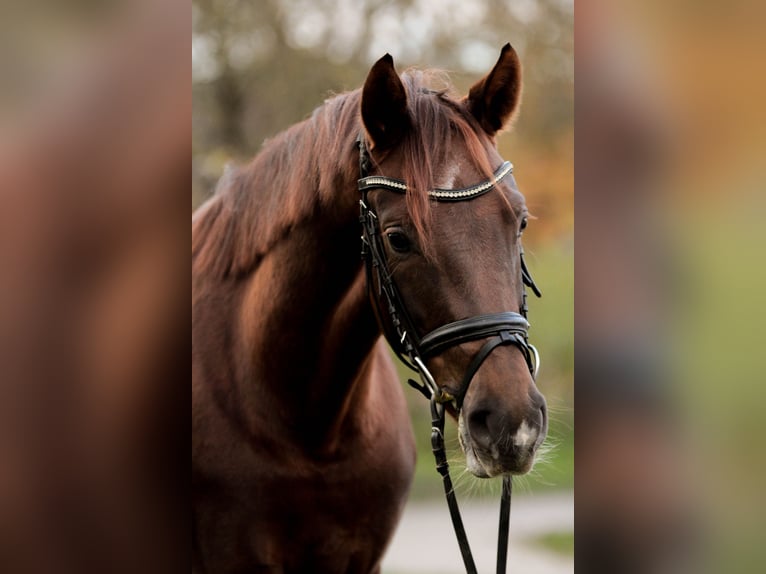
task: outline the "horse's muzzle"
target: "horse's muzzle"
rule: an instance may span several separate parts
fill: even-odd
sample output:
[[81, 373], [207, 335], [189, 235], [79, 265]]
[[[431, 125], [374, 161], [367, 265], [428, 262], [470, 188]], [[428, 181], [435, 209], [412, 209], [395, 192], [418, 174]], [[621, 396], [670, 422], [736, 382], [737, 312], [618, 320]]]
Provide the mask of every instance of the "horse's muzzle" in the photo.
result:
[[542, 395], [535, 393], [535, 397], [531, 399], [530, 408], [525, 409], [524, 416], [515, 422], [510, 415], [495, 408], [478, 408], [461, 412], [458, 422], [459, 428], [459, 440], [465, 455], [468, 470], [478, 477], [485, 478], [506, 474], [524, 474], [532, 468], [538, 448], [543, 442], [547, 433], [548, 422], [546, 405]]

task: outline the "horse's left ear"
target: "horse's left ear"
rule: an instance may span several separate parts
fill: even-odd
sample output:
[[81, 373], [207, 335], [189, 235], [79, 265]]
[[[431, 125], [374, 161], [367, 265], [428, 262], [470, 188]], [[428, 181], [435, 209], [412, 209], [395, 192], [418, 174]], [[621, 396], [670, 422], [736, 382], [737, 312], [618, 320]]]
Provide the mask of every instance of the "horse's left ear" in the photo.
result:
[[521, 91], [521, 67], [517, 54], [508, 42], [502, 49], [499, 59], [491, 72], [471, 88], [466, 99], [467, 108], [488, 134], [493, 135], [502, 129], [509, 121], [517, 109]]

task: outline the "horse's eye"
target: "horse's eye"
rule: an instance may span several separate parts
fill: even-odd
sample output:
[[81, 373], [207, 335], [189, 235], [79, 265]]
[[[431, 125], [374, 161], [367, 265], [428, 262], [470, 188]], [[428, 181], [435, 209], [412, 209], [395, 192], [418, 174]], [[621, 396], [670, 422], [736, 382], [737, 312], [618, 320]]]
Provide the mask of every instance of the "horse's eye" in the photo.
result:
[[386, 234], [388, 241], [390, 245], [395, 251], [403, 253], [410, 251], [410, 242], [408, 238], [404, 233], [397, 231], [391, 231]]
[[526, 229], [528, 222], [527, 218], [525, 217], [524, 217], [521, 222], [520, 227], [520, 231], [522, 231]]

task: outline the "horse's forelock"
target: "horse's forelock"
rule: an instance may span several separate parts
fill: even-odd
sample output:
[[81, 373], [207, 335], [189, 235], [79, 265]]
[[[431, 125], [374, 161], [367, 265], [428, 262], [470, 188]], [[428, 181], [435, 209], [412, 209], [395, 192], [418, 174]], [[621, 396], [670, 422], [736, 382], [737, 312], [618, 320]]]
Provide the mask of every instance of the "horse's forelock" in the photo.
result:
[[490, 165], [478, 123], [472, 119], [460, 102], [452, 97], [452, 87], [443, 71], [432, 71], [409, 70], [402, 75], [413, 124], [401, 144], [403, 178], [408, 185], [407, 206], [415, 228], [420, 238], [426, 255], [430, 255], [429, 245], [431, 216], [431, 202], [427, 192], [436, 186], [432, 167], [450, 162], [450, 156], [455, 154], [455, 146], [463, 145], [474, 166], [488, 179], [492, 177], [493, 169]]

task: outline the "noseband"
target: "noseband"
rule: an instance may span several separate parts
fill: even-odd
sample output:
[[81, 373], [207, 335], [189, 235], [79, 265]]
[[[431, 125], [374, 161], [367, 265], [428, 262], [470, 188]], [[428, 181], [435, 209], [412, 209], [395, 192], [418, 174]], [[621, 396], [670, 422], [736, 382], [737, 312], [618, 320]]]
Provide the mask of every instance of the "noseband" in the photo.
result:
[[[520, 263], [523, 283], [521, 313], [510, 311], [470, 317], [443, 325], [422, 336], [412, 321], [388, 266], [377, 214], [368, 201], [368, 192], [373, 189], [383, 189], [402, 194], [407, 192], [407, 184], [400, 180], [377, 175], [369, 175], [372, 165], [364, 137], [361, 133], [358, 139], [360, 176], [358, 187], [360, 194], [360, 222], [362, 226], [362, 257], [365, 263], [367, 284], [378, 321], [388, 342], [401, 361], [420, 375], [422, 385], [410, 379], [408, 383], [430, 400], [432, 420], [431, 442], [437, 470], [442, 477], [451, 517], [467, 572], [473, 574], [477, 572], [460, 514], [450, 476], [444, 443], [445, 403], [452, 403], [459, 414], [470, 384], [479, 368], [494, 349], [504, 345], [513, 345], [519, 348], [534, 380], [541, 362], [537, 350], [528, 342], [526, 287], [530, 287], [537, 296], [541, 295], [528, 270], [520, 247]], [[470, 363], [457, 390], [452, 394], [439, 387], [424, 361], [464, 342], [487, 339]], [[512, 176], [513, 165], [505, 161], [494, 173], [492, 179], [467, 188], [454, 190], [436, 189], [427, 192], [432, 200], [443, 202], [468, 201], [484, 195], [505, 178]], [[510, 505], [512, 484], [510, 475], [504, 475], [501, 503], [497, 564], [497, 573], [505, 573], [506, 567]], [[385, 300], [389, 322], [382, 320], [381, 299]]]

